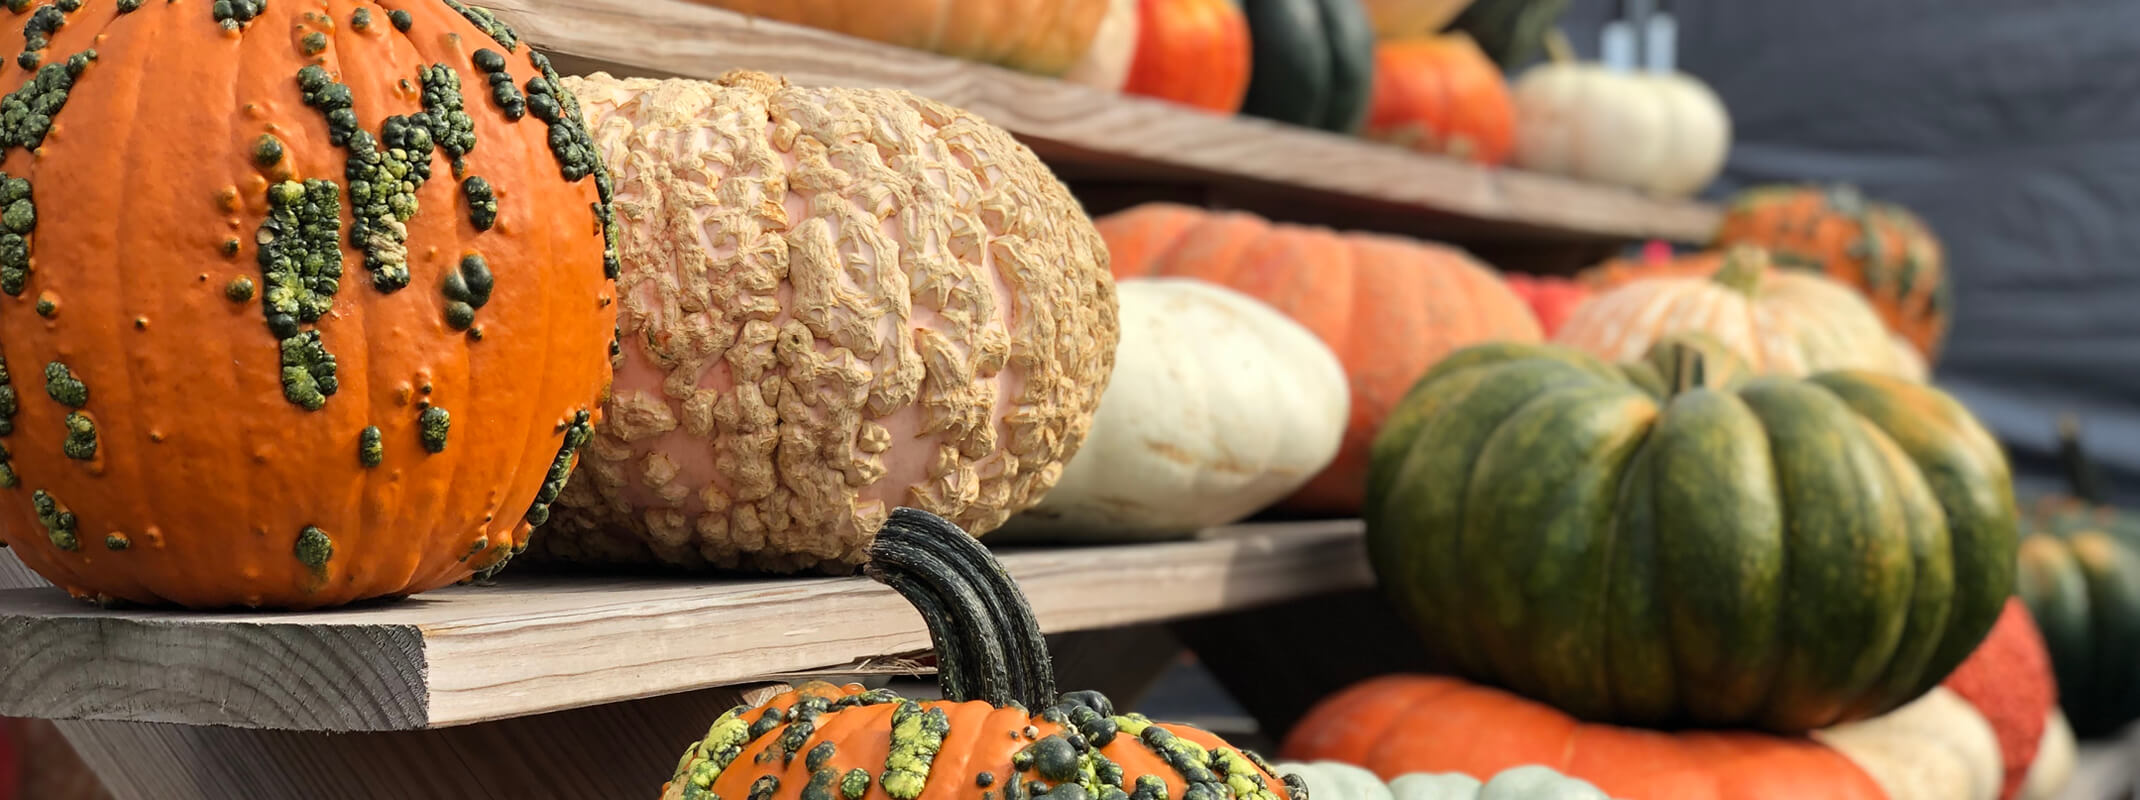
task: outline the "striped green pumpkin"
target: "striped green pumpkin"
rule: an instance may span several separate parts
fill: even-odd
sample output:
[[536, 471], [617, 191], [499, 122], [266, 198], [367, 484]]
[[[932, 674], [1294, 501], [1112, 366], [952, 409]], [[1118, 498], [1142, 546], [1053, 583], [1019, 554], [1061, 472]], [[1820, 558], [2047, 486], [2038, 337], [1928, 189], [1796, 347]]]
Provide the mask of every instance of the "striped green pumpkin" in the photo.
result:
[[1427, 374], [1399, 404], [1374, 443], [1366, 514], [1371, 558], [1384, 588], [1450, 668], [1595, 720], [1644, 725], [1733, 725], [1802, 732], [1898, 708], [1938, 684], [1985, 636], [2014, 585], [2017, 522], [2008, 465], [1990, 434], [1957, 401], [1927, 386], [1868, 372], [1830, 372], [1804, 379], [1757, 377], [1714, 365], [1720, 354], [1700, 341], [1677, 340], [1635, 365], [1612, 366], [1570, 349], [1530, 344], [1488, 344], [1455, 353]]

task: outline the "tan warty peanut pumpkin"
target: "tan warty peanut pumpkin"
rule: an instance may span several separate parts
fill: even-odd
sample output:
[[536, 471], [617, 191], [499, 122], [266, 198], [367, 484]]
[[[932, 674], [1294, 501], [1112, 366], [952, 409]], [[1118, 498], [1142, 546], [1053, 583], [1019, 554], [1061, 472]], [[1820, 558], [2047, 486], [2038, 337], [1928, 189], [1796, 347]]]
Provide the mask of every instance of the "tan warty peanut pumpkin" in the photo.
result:
[[894, 505], [937, 512], [978, 535], [1040, 499], [1082, 441], [1111, 371], [1119, 324], [1103, 243], [1066, 189], [1011, 135], [963, 112], [900, 91], [794, 88], [775, 76], [737, 71], [719, 81], [566, 79], [586, 108], [590, 129], [614, 179], [623, 269], [619, 282], [622, 353], [608, 419], [587, 449], [581, 475], [560, 498], [561, 518], [538, 540], [538, 554], [566, 559], [790, 570], [852, 567]]

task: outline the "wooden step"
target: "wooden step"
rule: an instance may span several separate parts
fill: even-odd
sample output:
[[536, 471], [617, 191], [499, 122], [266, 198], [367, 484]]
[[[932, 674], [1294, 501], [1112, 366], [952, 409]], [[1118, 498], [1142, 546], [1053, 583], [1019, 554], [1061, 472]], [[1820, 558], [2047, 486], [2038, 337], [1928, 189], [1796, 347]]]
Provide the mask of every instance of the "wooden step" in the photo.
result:
[[[410, 730], [508, 718], [714, 687], [785, 680], [801, 675], [917, 672], [912, 656], [929, 649], [921, 618], [894, 592], [864, 578], [727, 579], [508, 574], [492, 586], [458, 586], [395, 602], [324, 612], [272, 614], [102, 610], [48, 588], [0, 592], [0, 716], [159, 722], [314, 731]], [[1358, 520], [1243, 524], [1178, 543], [1005, 550], [1000, 559], [1024, 590], [1046, 632], [1109, 628], [1210, 614], [1372, 585]]]

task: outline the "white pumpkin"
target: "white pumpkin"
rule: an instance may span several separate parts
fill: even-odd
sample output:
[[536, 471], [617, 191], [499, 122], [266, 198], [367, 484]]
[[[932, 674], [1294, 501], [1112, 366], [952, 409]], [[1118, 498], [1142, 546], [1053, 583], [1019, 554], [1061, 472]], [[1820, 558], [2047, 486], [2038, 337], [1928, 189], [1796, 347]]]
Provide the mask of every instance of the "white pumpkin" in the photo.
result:
[[2024, 777], [2017, 800], [2049, 800], [2060, 797], [2071, 780], [2077, 764], [2077, 744], [2074, 733], [2062, 711], [2054, 707], [2051, 716], [2039, 741], [2037, 753]]
[[1606, 794], [1591, 784], [1539, 765], [1528, 765], [1509, 768], [1484, 781], [1463, 773], [1413, 773], [1400, 776], [1384, 784], [1374, 773], [1359, 767], [1330, 760], [1305, 763], [1286, 762], [1275, 765], [1277, 773], [1299, 775], [1312, 800], [1610, 800]]
[[1062, 76], [1063, 80], [1118, 93], [1126, 84], [1133, 62], [1141, 26], [1139, 15], [1139, 0], [1109, 0], [1109, 6], [1098, 27], [1092, 43], [1083, 57]]
[[1594, 63], [1552, 62], [1528, 69], [1511, 88], [1517, 119], [1514, 164], [1527, 169], [1642, 190], [1661, 197], [1684, 198], [1702, 190], [1722, 169], [1732, 138], [1730, 118], [1718, 97], [1701, 81], [1681, 73], [1642, 73], [1615, 71]]
[[2003, 761], [1996, 734], [1985, 717], [1953, 690], [1939, 686], [1910, 703], [1881, 716], [1812, 732], [1812, 737], [1845, 756], [1868, 774], [1894, 800], [1998, 800], [2004, 778]]
[[1122, 331], [1115, 368], [1083, 446], [1064, 469], [1060, 480], [1036, 507], [1013, 519], [989, 541], [1048, 539], [1109, 540], [1167, 538], [1237, 521], [1291, 494], [1335, 458], [1349, 413], [1348, 382], [1338, 358], [1311, 332], [1268, 305], [1233, 290], [1193, 279], [1156, 278], [1123, 281], [1117, 285]]

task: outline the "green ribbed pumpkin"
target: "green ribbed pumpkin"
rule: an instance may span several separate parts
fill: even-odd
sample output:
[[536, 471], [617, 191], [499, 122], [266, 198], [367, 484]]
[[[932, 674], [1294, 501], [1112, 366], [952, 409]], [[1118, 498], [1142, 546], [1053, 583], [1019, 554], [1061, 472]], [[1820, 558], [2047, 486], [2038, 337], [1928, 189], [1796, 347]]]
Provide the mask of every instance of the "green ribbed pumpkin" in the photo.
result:
[[2058, 684], [2060, 703], [2077, 735], [2090, 739], [2113, 735], [2140, 717], [2140, 521], [2105, 504], [2100, 481], [2080, 446], [2077, 429], [2070, 420], [2061, 425], [2061, 457], [2074, 494], [2044, 498], [2031, 511], [2030, 532], [2020, 541], [2018, 591], [2044, 636]]
[[1993, 438], [1959, 403], [1934, 388], [1860, 370], [1740, 380], [1741, 370], [1712, 368], [1715, 350], [1683, 339], [1663, 342], [1640, 366], [1616, 367], [1570, 349], [1534, 344], [1486, 344], [1455, 353], [1428, 373], [1397, 407], [1373, 444], [1366, 513], [1370, 556], [1382, 585], [1450, 670], [1501, 685], [1588, 719], [1638, 725], [1728, 725], [1798, 732], [1878, 715], [1936, 686], [1983, 639], [2013, 588], [2017, 524], [2008, 465]]

